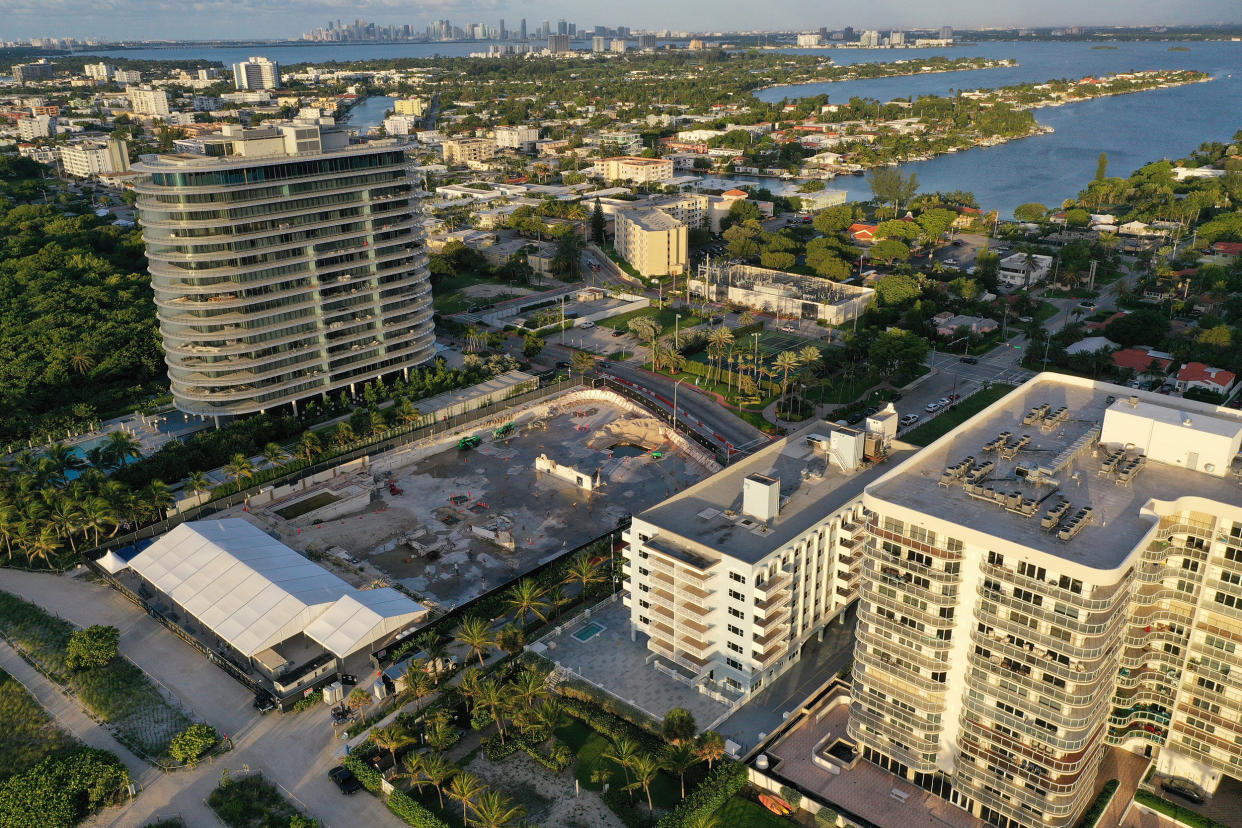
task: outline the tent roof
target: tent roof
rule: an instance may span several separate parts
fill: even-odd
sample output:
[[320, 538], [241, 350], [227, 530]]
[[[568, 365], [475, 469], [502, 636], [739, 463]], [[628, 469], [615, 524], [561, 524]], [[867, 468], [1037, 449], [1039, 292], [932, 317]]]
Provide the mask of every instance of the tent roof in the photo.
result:
[[273, 644], [271, 639], [306, 610], [331, 604], [343, 595], [355, 591], [350, 585], [243, 519], [185, 522], [129, 561], [129, 567], [184, 608], [199, 621], [247, 657]]
[[384, 587], [372, 590], [357, 590], [341, 597], [322, 614], [307, 626], [305, 634], [342, 659], [380, 637], [424, 616], [427, 612], [422, 606], [391, 587]]

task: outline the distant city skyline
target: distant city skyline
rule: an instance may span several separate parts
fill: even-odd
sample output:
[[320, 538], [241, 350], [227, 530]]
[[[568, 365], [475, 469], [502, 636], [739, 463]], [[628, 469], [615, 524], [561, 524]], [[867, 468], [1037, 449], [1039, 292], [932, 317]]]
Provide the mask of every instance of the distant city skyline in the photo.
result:
[[107, 40], [292, 38], [337, 19], [351, 21], [360, 16], [378, 24], [408, 24], [419, 31], [436, 19], [496, 25], [500, 19], [556, 20], [562, 18], [579, 25], [701, 31], [704, 19], [711, 19], [715, 31], [786, 31], [844, 27], [885, 29], [938, 28], [944, 24], [964, 29], [976, 28], [1093, 26], [1198, 25], [1242, 22], [1237, 0], [1101, 0], [1087, 8], [1072, 0], [1049, 0], [1037, 6], [1011, 1], [955, 0], [930, 7], [913, 7], [899, 0], [878, 0], [862, 8], [825, 9], [822, 5], [800, 0], [757, 11], [753, 3], [733, 0], [696, 1], [671, 6], [654, 0], [639, 0], [623, 9], [596, 1], [570, 5], [483, 0], [433, 0], [415, 5], [393, 0], [358, 0], [349, 4], [321, 0], [201, 0], [187, 5], [161, 0], [13, 0], [5, 6], [6, 38], [55, 37], [98, 38]]

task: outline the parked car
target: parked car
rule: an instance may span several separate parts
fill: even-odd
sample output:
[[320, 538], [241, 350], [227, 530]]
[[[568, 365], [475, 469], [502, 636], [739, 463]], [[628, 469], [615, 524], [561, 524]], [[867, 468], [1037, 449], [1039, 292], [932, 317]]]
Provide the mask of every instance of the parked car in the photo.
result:
[[961, 395], [954, 393], [950, 393], [946, 398], [950, 403], [958, 402], [961, 398]]
[[978, 364], [979, 361], [978, 358], [970, 356], [963, 356], [958, 360], [962, 363], [973, 365]]
[[943, 408], [943, 404], [938, 402], [928, 403], [925, 407], [925, 411], [929, 413], [933, 413], [938, 411]]
[[625, 330], [617, 329], [611, 334], [613, 338], [620, 337], [625, 335]]
[[328, 771], [328, 776], [337, 786], [343, 795], [347, 795], [352, 794], [362, 789], [362, 785], [353, 773], [353, 772], [343, 766], [337, 766]]
[[907, 427], [919, 422], [920, 416], [916, 414], [908, 414], [901, 417], [900, 422], [901, 427]]
[[947, 397], [943, 397], [936, 401], [937, 406], [942, 408], [948, 406], [952, 401]]
[[268, 693], [264, 692], [260, 692], [255, 695], [253, 702], [253, 707], [261, 714], [265, 714], [275, 709], [276, 705], [275, 699]]
[[582, 328], [590, 328], [594, 327], [595, 323], [589, 320], [581, 323], [575, 327]]
[[1092, 301], [1084, 300], [1079, 303], [1079, 307], [1086, 310], [1093, 311], [1096, 309], [1096, 303]]
[[1162, 781], [1161, 786], [1162, 790], [1182, 797], [1196, 804], [1204, 804], [1206, 800], [1206, 791], [1195, 783], [1185, 779], [1173, 777]]

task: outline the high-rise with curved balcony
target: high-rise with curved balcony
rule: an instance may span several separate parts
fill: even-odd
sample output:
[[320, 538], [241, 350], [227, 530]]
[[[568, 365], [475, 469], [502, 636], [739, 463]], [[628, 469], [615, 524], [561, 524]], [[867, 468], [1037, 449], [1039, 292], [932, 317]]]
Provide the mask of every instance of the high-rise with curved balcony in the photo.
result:
[[249, 414], [345, 388], [423, 363], [435, 353], [427, 258], [413, 180], [402, 144], [392, 140], [350, 144], [347, 133], [325, 124], [293, 122], [248, 129], [226, 124], [222, 132], [178, 142], [175, 153], [146, 157], [134, 168], [144, 176], [137, 186], [139, 212], [175, 404], [182, 411], [215, 418]]

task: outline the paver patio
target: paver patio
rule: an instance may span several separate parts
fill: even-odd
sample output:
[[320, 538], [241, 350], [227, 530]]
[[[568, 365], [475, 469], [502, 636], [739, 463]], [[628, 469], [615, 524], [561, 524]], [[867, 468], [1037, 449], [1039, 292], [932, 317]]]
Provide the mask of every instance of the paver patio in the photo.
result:
[[[645, 633], [636, 633], [631, 641], [629, 611], [618, 598], [593, 610], [589, 619], [580, 616], [560, 627], [560, 632], [540, 640], [547, 648], [542, 654], [562, 667], [565, 672], [604, 689], [617, 698], [644, 711], [658, 720], [670, 709], [680, 707], [690, 710], [700, 728], [705, 728], [728, 710], [726, 705], [659, 671], [649, 662], [653, 654], [647, 649]], [[604, 630], [582, 643], [572, 635], [592, 622], [602, 625]]]

